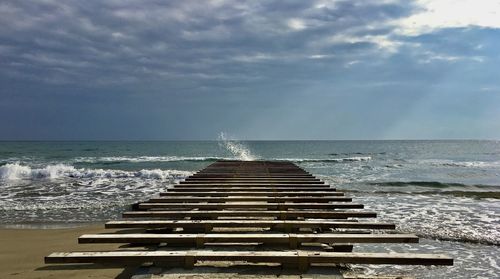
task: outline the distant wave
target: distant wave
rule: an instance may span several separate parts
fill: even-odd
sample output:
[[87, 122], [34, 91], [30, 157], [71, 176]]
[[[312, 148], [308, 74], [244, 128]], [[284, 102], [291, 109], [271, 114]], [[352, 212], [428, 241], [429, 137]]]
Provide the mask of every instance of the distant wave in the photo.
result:
[[330, 153], [327, 155], [334, 156], [343, 156], [360, 155], [384, 155], [388, 153], [384, 152], [352, 152], [350, 153]]
[[126, 156], [111, 156], [109, 157], [78, 157], [73, 160], [74, 162], [93, 163], [108, 163], [131, 162], [168, 162], [191, 161], [205, 161], [230, 160], [235, 158], [215, 157], [195, 157], [173, 156], [138, 156], [134, 157]]
[[405, 194], [428, 195], [449, 195], [457, 197], [466, 197], [479, 199], [488, 198], [496, 199], [500, 199], [500, 186], [498, 191], [461, 191], [457, 190], [445, 191], [410, 191], [412, 190], [406, 191], [390, 191], [376, 190], [372, 191], [352, 190], [341, 190], [345, 192], [358, 193], [382, 194]]
[[54, 179], [67, 177], [68, 178], [134, 178], [157, 179], [183, 178], [191, 174], [191, 172], [176, 170], [163, 170], [157, 169], [149, 170], [145, 169], [137, 171], [111, 170], [97, 169], [78, 169], [70, 165], [60, 164], [48, 165], [41, 168], [37, 168], [19, 164], [20, 163], [10, 163], [0, 167], [0, 179], [8, 180], [29, 179]]
[[[397, 226], [398, 227], [397, 232], [402, 233], [406, 233], [410, 232], [415, 233], [418, 237], [443, 241], [451, 241], [465, 243], [480, 244], [487, 245], [500, 246], [500, 239], [496, 238], [494, 234], [489, 234], [486, 232], [476, 233], [472, 233], [469, 231], [456, 230], [445, 228], [449, 226], [453, 226], [453, 221], [449, 219], [445, 219], [440, 222], [445, 222], [447, 226], [443, 227], [437, 224], [434, 226], [414, 226], [414, 224], [402, 223]], [[435, 221], [434, 219], [431, 223]]]
[[438, 166], [453, 167], [474, 168], [496, 167], [500, 167], [500, 161], [461, 161], [445, 160], [433, 159], [430, 159], [426, 160], [420, 160], [419, 163], [429, 164], [431, 165]]
[[459, 183], [452, 183], [433, 181], [388, 181], [384, 182], [369, 182], [368, 185], [385, 186], [398, 187], [417, 186], [421, 187], [440, 188], [449, 188], [451, 187], [468, 188], [495, 189], [499, 189], [500, 191], [500, 186], [488, 185], [470, 185]]
[[476, 236], [471, 236], [463, 234], [457, 235], [444, 233], [422, 232], [417, 232], [416, 234], [418, 237], [437, 240], [444, 241], [452, 241], [465, 243], [480, 244], [498, 246], [500, 246], [500, 241], [498, 240], [487, 238], [483, 238]]
[[346, 162], [351, 162], [368, 161], [372, 159], [372, 157], [368, 156], [358, 156], [360, 157], [355, 157], [335, 158], [327, 158], [323, 159], [323, 158], [319, 159], [311, 158], [300, 158], [276, 159], [279, 160], [287, 161], [300, 162], [333, 162], [337, 163]]
[[[202, 157], [166, 156], [139, 156], [135, 157], [125, 156], [112, 156], [108, 157], [79, 157], [74, 159], [73, 162], [78, 163], [92, 163], [113, 164], [117, 164], [121, 162], [179, 162], [183, 161], [192, 162], [213, 162], [219, 160], [236, 160], [239, 158], [223, 157]], [[370, 156], [360, 156], [358, 157], [332, 158], [275, 158], [270, 160], [282, 161], [305, 162], [333, 162], [337, 163], [344, 162], [349, 162], [368, 161], [372, 159]]]

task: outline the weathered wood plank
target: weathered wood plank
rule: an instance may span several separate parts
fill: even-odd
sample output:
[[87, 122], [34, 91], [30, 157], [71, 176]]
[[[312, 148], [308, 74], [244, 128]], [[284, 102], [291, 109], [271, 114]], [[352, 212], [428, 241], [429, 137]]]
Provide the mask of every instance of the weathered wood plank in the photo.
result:
[[237, 183], [230, 182], [226, 183], [181, 183], [175, 186], [182, 187], [209, 187], [213, 186], [224, 187], [277, 187], [292, 187], [290, 188], [299, 187], [330, 187], [330, 185], [324, 184], [319, 184], [295, 183], [297, 184], [289, 183], [269, 183], [267, 182], [263, 183], [257, 182], [259, 183], [249, 182], [243, 182]]
[[145, 233], [139, 234], [86, 234], [79, 237], [79, 243], [131, 243], [150, 244], [167, 243], [184, 244], [200, 246], [204, 243], [258, 243], [284, 245], [284, 244], [297, 247], [297, 244], [306, 243], [418, 243], [418, 237], [412, 234], [334, 234], [330, 233], [316, 234], [284, 234], [276, 233], [270, 234], [256, 233], [230, 234], [218, 233], [196, 234], [149, 234]]
[[298, 181], [292, 180], [280, 181], [282, 180], [276, 181], [269, 180], [265, 181], [260, 181], [262, 180], [257, 181], [235, 180], [230, 180], [222, 179], [220, 180], [208, 180], [200, 181], [196, 180], [180, 181], [179, 184], [184, 185], [191, 185], [195, 184], [208, 185], [217, 185], [221, 184], [226, 185], [256, 185], [254, 184], [261, 185], [261, 184], [268, 185], [314, 185], [318, 184], [320, 185], [325, 183], [321, 181], [316, 181], [302, 180]]
[[198, 197], [186, 195], [182, 196], [167, 196], [161, 193], [160, 195], [164, 197], [162, 197], [149, 199], [148, 202], [173, 203], [188, 202], [235, 202], [256, 201], [280, 203], [287, 202], [295, 202], [299, 203], [304, 202], [351, 202], [352, 198], [347, 197], [329, 196], [321, 196], [317, 197], [307, 196], [277, 196], [273, 195], [261, 196], [242, 196], [238, 195], [232, 196], [222, 196], [218, 197], [210, 196], [200, 196]]
[[362, 204], [350, 203], [274, 203], [252, 202], [245, 203], [141, 203], [138, 205], [139, 209], [179, 209], [181, 208], [186, 210], [195, 208], [204, 210], [211, 209], [247, 208], [264, 208], [277, 210], [296, 209], [336, 209], [343, 208], [360, 209], [364, 207]]
[[250, 192], [246, 191], [236, 192], [172, 192], [169, 191], [165, 192], [161, 192], [159, 196], [209, 196], [216, 197], [239, 196], [249, 196], [251, 197], [264, 196], [272, 197], [289, 196], [287, 197], [296, 196], [322, 197], [327, 196], [344, 196], [344, 193], [335, 191], [327, 192], [307, 192], [303, 191], [291, 192], [253, 192], [255, 191]]
[[192, 217], [201, 218], [233, 217], [273, 217], [281, 219], [304, 217], [305, 218], [315, 218], [336, 219], [341, 218], [341, 219], [354, 217], [361, 218], [376, 218], [376, 212], [360, 211], [321, 211], [293, 210], [281, 211], [247, 210], [243, 211], [243, 210], [234, 211], [226, 210], [203, 211], [133, 211], [125, 212], [121, 215], [125, 218], [143, 218], [147, 217], [178, 218]]
[[325, 187], [296, 187], [292, 188], [282, 187], [214, 187], [181, 187], [175, 186], [167, 190], [170, 192], [201, 192], [208, 191], [212, 192], [216, 191], [221, 192], [221, 191], [226, 192], [244, 192], [248, 191], [253, 192], [283, 192], [290, 191], [288, 192], [297, 191], [301, 191], [305, 192], [310, 191], [335, 192], [336, 190], [335, 188]]
[[202, 228], [225, 227], [244, 227], [271, 227], [274, 229], [297, 228], [320, 228], [324, 229], [333, 228], [362, 229], [387, 229], [391, 230], [395, 229], [395, 225], [391, 223], [361, 222], [345, 222], [322, 220], [121, 220], [117, 221], [110, 221], [105, 224], [106, 228]]
[[287, 252], [269, 251], [261, 252], [249, 251], [197, 251], [189, 250], [187, 251], [124, 251], [102, 252], [83, 252], [53, 253], [45, 258], [45, 263], [49, 264], [66, 263], [104, 263], [137, 264], [148, 262], [161, 262], [178, 261], [187, 257], [192, 257], [196, 260], [209, 261], [237, 261], [283, 263], [298, 263], [301, 259], [309, 263], [350, 264], [389, 264], [412, 265], [453, 265], [453, 259], [447, 256], [439, 254], [418, 254], [396, 253], [358, 253], [324, 252], [296, 251]]
[[267, 178], [276, 179], [288, 179], [286, 178], [295, 179], [306, 179], [315, 178], [312, 174], [291, 174], [287, 175], [271, 174], [262, 174], [258, 175], [249, 173], [249, 174], [224, 173], [212, 173], [208, 174], [204, 173], [196, 173], [192, 175], [191, 174], [190, 178], [231, 178], [242, 178], [255, 179], [253, 178], [260, 179], [269, 179]]
[[184, 179], [184, 181], [206, 181], [210, 182], [215, 181], [245, 181], [243, 182], [252, 181], [273, 181], [271, 182], [296, 181], [298, 182], [303, 181], [320, 181], [320, 179], [312, 177], [275, 177], [271, 176], [267, 177], [214, 177], [210, 176], [202, 177], [191, 176]]

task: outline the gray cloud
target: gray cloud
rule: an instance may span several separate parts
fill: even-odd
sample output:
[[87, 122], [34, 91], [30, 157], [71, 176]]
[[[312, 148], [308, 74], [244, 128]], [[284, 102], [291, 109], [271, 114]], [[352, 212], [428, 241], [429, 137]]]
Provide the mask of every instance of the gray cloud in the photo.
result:
[[[356, 36], [387, 36], [388, 31], [385, 21], [403, 16], [410, 11], [405, 6], [393, 4], [363, 5], [350, 1], [336, 3], [333, 7], [315, 8], [320, 4], [313, 1], [262, 2], [216, 1], [84, 1], [6, 1], [0, 7], [1, 27], [0, 31], [3, 72], [6, 76], [50, 83], [90, 85], [97, 86], [101, 85], [185, 79], [201, 81], [235, 79], [243, 81], [266, 78], [270, 75], [262, 71], [262, 67], [270, 63], [282, 66], [299, 63], [320, 64], [324, 59], [333, 60], [342, 65], [344, 59], [353, 60], [350, 56], [362, 55], [371, 50], [377, 52], [378, 41], [384, 38], [358, 37], [357, 41], [329, 41], [329, 37]], [[297, 22], [302, 27], [298, 30], [290, 26], [290, 22]]]
[[[432, 96], [433, 86], [452, 84], [457, 92], [486, 88], [497, 88], [498, 56], [498, 29], [470, 26], [451, 28], [433, 26], [432, 32], [412, 34], [400, 30], [408, 27], [400, 23], [414, 14], [423, 12], [426, 8], [407, 1], [324, 1], [248, 1], [226, 0], [200, 1], [134, 1], [130, 0], [90, 1], [67, 0], [17, 1], [0, 2], [0, 98], [6, 119], [24, 110], [33, 112], [15, 121], [3, 120], [13, 135], [25, 135], [17, 125], [28, 123], [40, 115], [47, 116], [35, 120], [50, 124], [56, 116], [47, 112], [51, 106], [67, 117], [68, 121], [56, 127], [45, 123], [53, 130], [61, 127], [63, 138], [72, 121], [94, 123], [97, 115], [110, 119], [108, 124], [120, 125], [119, 117], [136, 123], [143, 119], [156, 119], [152, 127], [168, 117], [168, 124], [184, 131], [186, 126], [194, 125], [199, 129], [186, 137], [209, 137], [217, 129], [226, 126], [245, 136], [255, 134], [266, 136], [256, 128], [271, 117], [281, 125], [268, 127], [273, 137], [294, 136], [294, 122], [305, 123], [317, 117], [326, 121], [309, 127], [316, 137], [329, 137], [327, 121], [334, 122], [342, 116], [352, 114], [353, 127], [345, 130], [345, 137], [385, 137], [382, 127], [388, 127], [391, 137], [398, 133], [394, 119], [371, 106], [376, 103], [387, 107], [393, 99], [396, 106], [387, 111], [404, 114], [406, 106]], [[363, 118], [380, 117], [380, 124], [367, 126], [361, 123]], [[153, 137], [171, 137], [168, 132], [156, 134], [148, 127], [146, 135]], [[191, 116], [183, 116], [182, 105], [192, 106]], [[108, 137], [120, 137], [124, 134], [116, 127]], [[79, 135], [100, 135], [89, 127]], [[138, 111], [133, 107], [138, 103], [151, 111]], [[206, 118], [203, 125], [194, 124], [199, 117]], [[239, 126], [255, 127], [244, 132]], [[97, 130], [105, 134], [105, 124]], [[331, 125], [341, 130], [339, 122]], [[345, 108], [338, 103], [348, 104]]]

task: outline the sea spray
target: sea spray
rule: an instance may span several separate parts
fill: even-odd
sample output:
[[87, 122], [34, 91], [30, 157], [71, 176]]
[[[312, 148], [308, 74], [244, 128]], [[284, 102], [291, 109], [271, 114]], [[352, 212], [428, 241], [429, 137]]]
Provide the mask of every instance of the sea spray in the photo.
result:
[[245, 161], [251, 161], [256, 160], [255, 156], [251, 154], [250, 150], [245, 146], [239, 142], [238, 142], [234, 140], [229, 140], [224, 132], [220, 132], [218, 139], [219, 146], [223, 147], [224, 148], [234, 155], [237, 159]]

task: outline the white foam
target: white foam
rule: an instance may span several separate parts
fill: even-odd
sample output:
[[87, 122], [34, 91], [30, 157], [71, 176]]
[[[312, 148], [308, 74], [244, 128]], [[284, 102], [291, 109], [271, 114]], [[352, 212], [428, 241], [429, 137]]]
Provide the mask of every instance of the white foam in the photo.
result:
[[8, 180], [29, 179], [54, 179], [66, 177], [75, 178], [133, 178], [137, 177], [147, 179], [156, 179], [179, 178], [185, 177], [191, 174], [192, 172], [176, 170], [163, 170], [159, 169], [134, 171], [115, 170], [93, 169], [77, 169], [73, 166], [61, 164], [49, 165], [42, 168], [33, 168], [29, 166], [18, 163], [13, 163], [11, 164], [7, 164], [0, 167], [0, 179]]
[[[202, 157], [166, 156], [140, 156], [134, 157], [120, 156], [98, 157], [78, 157], [73, 160], [73, 162], [95, 163], [102, 162], [166, 162], [189, 161], [205, 161], [228, 160], [240, 160], [249, 161], [257, 159], [248, 149], [240, 143], [232, 141], [226, 141], [219, 144], [231, 152], [236, 157]], [[373, 158], [369, 156], [357, 156], [353, 157], [333, 158], [277, 158], [273, 160], [283, 161], [306, 162], [349, 162], [368, 161]]]
[[19, 164], [20, 163], [10, 163], [0, 167], [0, 179], [5, 179], [12, 180], [16, 179], [37, 178], [56, 178], [67, 175], [76, 171], [74, 167], [66, 165], [60, 164], [53, 165], [49, 165], [43, 168], [33, 169], [31, 167]]
[[165, 162], [188, 161], [207, 161], [224, 160], [231, 159], [233, 158], [215, 157], [195, 157], [173, 156], [138, 156], [134, 157], [122, 156], [111, 156], [107, 157], [78, 157], [73, 160], [73, 162], [98, 163], [96, 162]]
[[31, 168], [30, 168], [26, 166], [22, 166], [18, 164], [7, 164], [5, 165], [0, 167], [0, 178], [3, 179], [17, 179], [21, 177], [30, 176], [31, 176]]
[[256, 160], [256, 158], [250, 151], [247, 147], [236, 141], [232, 140], [228, 140], [225, 133], [221, 132], [219, 135], [219, 145], [223, 147], [233, 154], [237, 159], [245, 161], [251, 161]]
[[326, 158], [322, 159], [312, 158], [289, 158], [277, 159], [280, 160], [288, 161], [301, 162], [339, 162], [337, 163], [344, 162], [351, 162], [368, 161], [372, 159], [372, 157], [368, 156], [359, 156], [355, 157], [335, 158]]
[[437, 166], [455, 167], [474, 168], [498, 167], [500, 167], [500, 161], [459, 161], [447, 160], [433, 159], [429, 159], [427, 160], [421, 160], [420, 163], [429, 164]]

